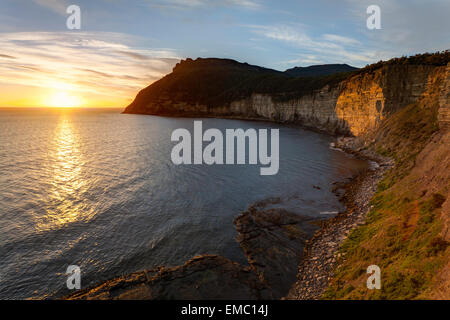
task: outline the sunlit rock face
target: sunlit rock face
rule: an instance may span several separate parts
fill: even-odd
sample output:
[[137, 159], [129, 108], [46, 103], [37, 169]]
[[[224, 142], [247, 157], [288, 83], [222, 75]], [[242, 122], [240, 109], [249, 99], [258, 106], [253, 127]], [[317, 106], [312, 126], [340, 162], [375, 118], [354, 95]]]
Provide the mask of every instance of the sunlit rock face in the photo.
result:
[[428, 82], [428, 76], [435, 67], [427, 66], [390, 66], [376, 70], [375, 72], [358, 75], [346, 81], [336, 103], [335, 110], [338, 118], [346, 124], [348, 129], [351, 134], [357, 136], [374, 129], [386, 116], [411, 103], [415, 102], [422, 94], [426, 89]]
[[383, 114], [385, 103], [385, 98], [383, 94], [383, 90], [372, 75], [358, 77], [345, 83], [344, 88], [338, 98], [334, 109], [337, 117], [353, 135], [357, 136], [362, 134], [366, 131], [375, 128], [379, 121], [383, 119]]
[[[390, 65], [378, 69], [374, 71], [357, 74], [333, 86], [326, 85], [322, 88], [303, 95], [299, 98], [283, 101], [269, 94], [252, 93], [248, 98], [238, 99], [228, 104], [213, 107], [191, 102], [187, 103], [167, 94], [153, 98], [148, 101], [133, 104], [128, 107], [125, 112], [172, 116], [192, 116], [225, 117], [266, 120], [279, 122], [296, 123], [309, 127], [316, 128], [334, 134], [346, 134], [358, 136], [375, 129], [383, 119], [401, 108], [418, 100], [433, 80], [430, 76], [434, 70], [444, 70], [445, 67], [438, 68], [433, 66], [413, 65]], [[440, 116], [443, 122], [448, 123], [448, 109], [443, 108]], [[448, 104], [448, 83], [445, 91], [443, 91], [442, 104]]]
[[295, 100], [279, 103], [274, 102], [270, 96], [254, 95], [249, 99], [232, 103], [230, 109], [235, 113], [241, 112], [245, 114], [249, 114], [248, 110], [263, 118], [285, 122], [296, 122], [333, 133], [347, 133], [357, 136], [375, 128], [383, 118], [404, 106], [416, 101], [425, 91], [429, 81], [428, 76], [435, 67], [423, 66], [392, 66], [394, 67], [383, 68], [371, 73], [355, 76], [333, 88], [327, 86], [319, 90]]
[[440, 104], [438, 115], [438, 120], [440, 128], [444, 128], [449, 129], [450, 127], [450, 63], [446, 65], [444, 80], [441, 86], [439, 101], [439, 106]]
[[[240, 114], [248, 116], [254, 116], [282, 122], [295, 122], [327, 131], [331, 133], [347, 133], [357, 136], [375, 128], [383, 118], [404, 106], [416, 101], [424, 93], [429, 82], [428, 76], [434, 68], [421, 66], [395, 66], [387, 68], [383, 68], [372, 73], [355, 76], [333, 88], [327, 86], [319, 90], [295, 100], [291, 100], [287, 102], [274, 102], [270, 96], [255, 94], [249, 99], [233, 102], [229, 109], [234, 114]], [[218, 114], [222, 113], [227, 109], [223, 108]]]

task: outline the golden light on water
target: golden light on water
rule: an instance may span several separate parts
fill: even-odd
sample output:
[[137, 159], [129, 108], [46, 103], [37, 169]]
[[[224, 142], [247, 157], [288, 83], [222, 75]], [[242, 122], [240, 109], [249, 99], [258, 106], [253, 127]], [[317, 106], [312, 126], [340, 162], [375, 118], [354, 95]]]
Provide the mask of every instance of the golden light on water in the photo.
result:
[[82, 195], [87, 186], [87, 182], [83, 177], [82, 173], [84, 162], [79, 140], [74, 128], [69, 114], [62, 114], [55, 132], [54, 137], [48, 152], [52, 164], [47, 179], [46, 184], [51, 186], [47, 193], [47, 207], [46, 214], [37, 224], [37, 229], [43, 231], [55, 228], [88, 218], [91, 212], [90, 208], [85, 208], [84, 204], [82, 200]]

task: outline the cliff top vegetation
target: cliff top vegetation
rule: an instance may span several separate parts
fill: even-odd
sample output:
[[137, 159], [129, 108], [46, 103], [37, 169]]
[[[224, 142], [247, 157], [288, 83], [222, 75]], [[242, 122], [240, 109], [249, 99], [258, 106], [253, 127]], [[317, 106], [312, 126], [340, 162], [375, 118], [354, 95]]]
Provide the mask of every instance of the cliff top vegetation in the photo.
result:
[[367, 65], [363, 68], [356, 72], [361, 73], [371, 72], [385, 66], [400, 65], [422, 65], [443, 66], [447, 65], [450, 61], [450, 50], [440, 51], [441, 52], [429, 53], [418, 54], [411, 56], [403, 56], [399, 58], [393, 58], [389, 60], [385, 61], [380, 60], [379, 62], [369, 65]]

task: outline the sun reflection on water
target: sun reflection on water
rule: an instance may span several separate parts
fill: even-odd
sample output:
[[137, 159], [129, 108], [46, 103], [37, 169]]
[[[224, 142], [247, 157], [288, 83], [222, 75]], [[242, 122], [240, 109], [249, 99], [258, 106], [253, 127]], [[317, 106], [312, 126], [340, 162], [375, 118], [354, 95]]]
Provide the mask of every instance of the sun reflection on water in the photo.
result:
[[53, 139], [48, 151], [49, 171], [47, 177], [46, 185], [50, 186], [47, 192], [46, 203], [46, 212], [37, 225], [37, 230], [44, 231], [62, 227], [71, 223], [83, 220], [88, 218], [90, 214], [89, 209], [83, 206], [83, 193], [86, 189], [87, 185], [87, 181], [83, 178], [83, 170], [84, 160], [79, 137], [76, 133], [70, 114], [62, 114], [55, 131]]

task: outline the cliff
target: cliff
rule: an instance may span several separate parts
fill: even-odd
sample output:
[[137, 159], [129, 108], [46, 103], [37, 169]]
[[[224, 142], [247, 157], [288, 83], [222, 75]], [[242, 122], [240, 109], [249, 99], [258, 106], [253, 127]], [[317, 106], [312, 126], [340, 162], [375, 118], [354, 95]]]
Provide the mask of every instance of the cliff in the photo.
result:
[[433, 65], [395, 64], [383, 65], [376, 69], [357, 73], [339, 73], [327, 76], [294, 78], [284, 73], [236, 62], [231, 60], [211, 59], [186, 60], [175, 67], [172, 73], [141, 91], [130, 105], [125, 109], [124, 113], [134, 113], [168, 116], [211, 117], [224, 117], [267, 120], [272, 121], [294, 123], [316, 128], [335, 134], [360, 135], [377, 127], [381, 120], [405, 106], [416, 101], [426, 89], [428, 76], [437, 67]]
[[[338, 261], [327, 289], [322, 298], [333, 299], [450, 299], [450, 202], [449, 198], [450, 186], [450, 136], [448, 111], [450, 106], [448, 90], [450, 81], [450, 64], [432, 69], [425, 81], [425, 89], [420, 96], [414, 98], [415, 102], [409, 104], [382, 120], [375, 131], [354, 138], [340, 139], [337, 144], [345, 149], [358, 150], [364, 154], [382, 155], [393, 159], [395, 165], [386, 172], [370, 202], [364, 223], [351, 231], [345, 238], [335, 255]], [[367, 276], [366, 267], [372, 264], [378, 265], [381, 269], [382, 277], [382, 290], [367, 290], [366, 285]], [[290, 292], [290, 297], [295, 298], [301, 291], [301, 287], [298, 283]]]
[[[213, 60], [186, 61], [175, 67], [174, 72], [140, 92], [125, 112], [171, 116], [232, 117], [298, 123], [335, 133], [343, 133], [353, 136], [338, 138], [335, 145], [360, 156], [378, 161], [382, 167], [358, 177], [347, 186], [343, 199], [348, 209], [322, 225], [315, 235], [305, 234], [304, 220], [292, 213], [268, 209], [264, 203], [255, 205], [235, 219], [239, 242], [250, 266], [243, 266], [219, 256], [196, 257], [177, 267], [143, 271], [111, 280], [70, 295], [67, 299], [277, 299], [287, 294], [287, 299], [385, 299], [450, 298], [450, 116], [450, 66], [449, 53], [435, 56], [429, 55], [402, 58], [370, 66], [354, 73], [329, 77], [295, 78], [275, 71], [230, 61]], [[382, 286], [381, 290], [367, 290], [367, 266], [375, 264], [382, 269]], [[296, 283], [295, 276], [299, 262], [300, 266]], [[223, 71], [216, 74], [210, 70]], [[263, 84], [253, 83], [259, 79]]]

